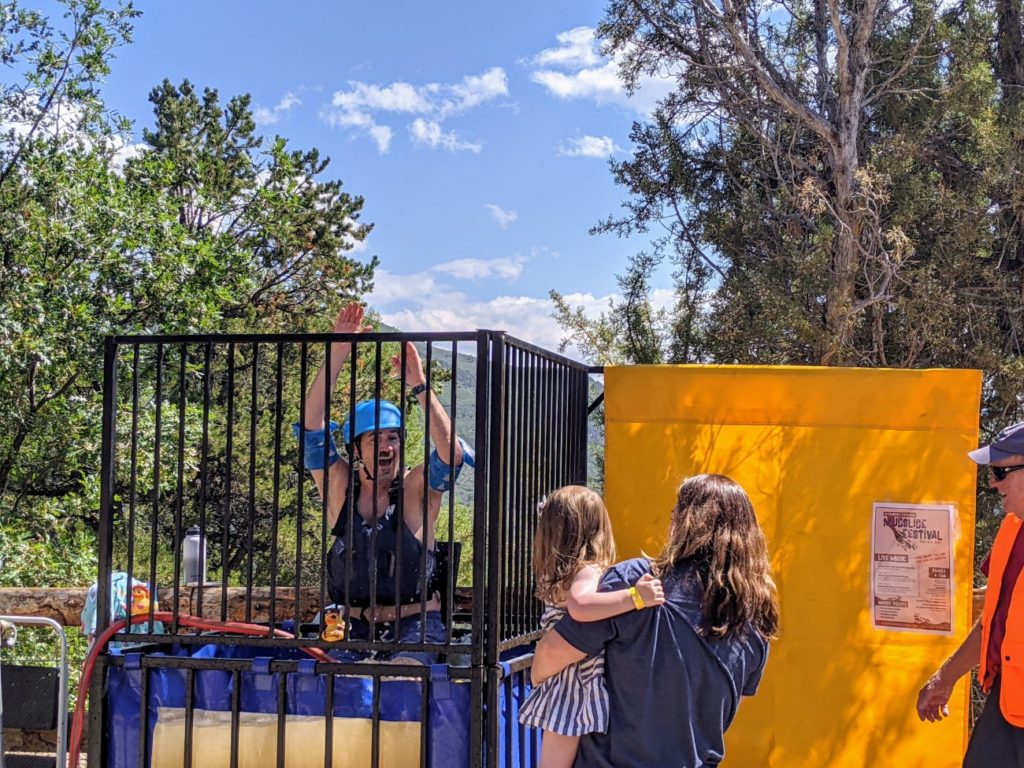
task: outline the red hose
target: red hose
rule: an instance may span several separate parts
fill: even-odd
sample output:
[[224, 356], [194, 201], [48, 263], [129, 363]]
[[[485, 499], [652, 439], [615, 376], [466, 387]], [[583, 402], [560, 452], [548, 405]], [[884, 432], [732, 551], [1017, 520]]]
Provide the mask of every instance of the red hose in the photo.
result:
[[[132, 616], [130, 621], [122, 619], [113, 623], [97, 637], [84, 663], [78, 696], [72, 720], [68, 758], [68, 768], [78, 768], [83, 728], [85, 708], [95, 659], [114, 635], [130, 623], [135, 624], [152, 620], [172, 623], [176, 620], [179, 625], [210, 631], [217, 631], [254, 636], [267, 636], [268, 628], [264, 626], [239, 622], [224, 622], [183, 614], [176, 615], [170, 612], [163, 611]], [[303, 651], [317, 660], [330, 663], [334, 660], [320, 648], [302, 648]], [[274, 637], [294, 639], [293, 634], [274, 628]]]

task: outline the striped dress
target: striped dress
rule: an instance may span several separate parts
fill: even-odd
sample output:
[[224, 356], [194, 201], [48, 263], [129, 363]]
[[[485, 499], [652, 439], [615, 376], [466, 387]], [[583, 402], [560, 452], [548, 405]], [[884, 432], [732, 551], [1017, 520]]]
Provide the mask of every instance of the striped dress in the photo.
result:
[[[609, 702], [604, 675], [604, 653], [584, 659], [567, 667], [531, 690], [520, 711], [520, 722], [526, 726], [535, 727], [568, 736], [580, 736], [590, 733], [607, 731]], [[542, 618], [542, 628], [548, 632], [566, 613], [565, 609], [547, 605]]]

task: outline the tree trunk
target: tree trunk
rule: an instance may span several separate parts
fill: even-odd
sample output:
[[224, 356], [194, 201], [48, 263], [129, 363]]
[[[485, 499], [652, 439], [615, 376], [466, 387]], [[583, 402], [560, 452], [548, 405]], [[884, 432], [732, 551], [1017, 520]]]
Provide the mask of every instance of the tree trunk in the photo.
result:
[[830, 283], [826, 296], [825, 323], [826, 334], [820, 359], [821, 365], [841, 365], [849, 363], [848, 346], [853, 318], [851, 312], [855, 302], [856, 274], [860, 261], [860, 239], [862, 234], [863, 218], [857, 207], [854, 171], [857, 167], [856, 146], [854, 140], [843, 144], [838, 149], [841, 155], [836, 162], [835, 185], [835, 195], [837, 229], [832, 251]]

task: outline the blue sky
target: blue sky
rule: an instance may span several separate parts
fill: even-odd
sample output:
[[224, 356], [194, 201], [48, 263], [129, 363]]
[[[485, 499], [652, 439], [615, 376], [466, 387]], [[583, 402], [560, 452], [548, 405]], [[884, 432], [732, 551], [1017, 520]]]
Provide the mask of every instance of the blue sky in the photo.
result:
[[137, 136], [152, 119], [147, 93], [164, 78], [217, 88], [223, 97], [250, 92], [261, 131], [286, 137], [294, 147], [317, 147], [332, 160], [326, 176], [342, 179], [348, 192], [365, 196], [364, 220], [376, 225], [357, 257], [379, 256], [381, 264], [370, 303], [392, 324], [404, 330], [502, 329], [552, 349], [562, 335], [550, 316], [549, 290], [556, 289], [594, 312], [604, 308], [629, 255], [647, 246], [647, 240], [588, 235], [588, 228], [617, 210], [625, 195], [612, 181], [607, 158], [627, 158], [631, 123], [646, 116], [665, 85], [652, 82], [628, 100], [615, 75], [615, 64], [601, 55], [592, 35], [604, 5], [590, 2], [441, 2], [435, 3], [221, 2], [182, 0], [175, 2], [142, 2], [133, 45], [119, 51], [105, 92], [108, 105], [135, 121]]

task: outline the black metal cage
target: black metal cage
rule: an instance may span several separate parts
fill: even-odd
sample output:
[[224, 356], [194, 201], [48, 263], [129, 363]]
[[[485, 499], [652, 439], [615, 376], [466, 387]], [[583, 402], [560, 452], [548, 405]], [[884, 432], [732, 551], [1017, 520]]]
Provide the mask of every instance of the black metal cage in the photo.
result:
[[[324, 766], [332, 765], [336, 680], [350, 675], [370, 680], [373, 706], [366, 754], [372, 767], [388, 764], [381, 739], [380, 696], [388, 680], [409, 678], [421, 682], [420, 766], [431, 765], [430, 697], [436, 686], [455, 681], [469, 687], [469, 765], [495, 766], [536, 763], [536, 739], [500, 710], [524, 687], [530, 644], [538, 638], [541, 606], [535, 598], [531, 566], [537, 504], [553, 488], [586, 481], [589, 378], [586, 366], [493, 330], [463, 333], [416, 333], [131, 336], [105, 339], [101, 506], [96, 634], [103, 635], [114, 615], [137, 616], [138, 623], [104, 638], [112, 644], [132, 644], [131, 653], [106, 648], [98, 657], [90, 691], [89, 765], [107, 768], [110, 736], [108, 674], [128, 664], [142, 673], [137, 766], [150, 766], [148, 674], [171, 667], [185, 674], [183, 766], [193, 766], [193, 735], [199, 710], [195, 697], [197, 673], [211, 668], [230, 673], [234, 686], [228, 719], [231, 768], [239, 764], [239, 736], [244, 718], [239, 697], [240, 677], [259, 664], [279, 685], [276, 755], [264, 764], [288, 765], [285, 701], [290, 679], [312, 672], [325, 678]], [[326, 422], [352, 417], [357, 399], [391, 398], [406, 415], [399, 467], [427, 463], [432, 444], [431, 421], [415, 405], [406, 376], [407, 341], [416, 345], [426, 376], [426, 399], [436, 398], [450, 418], [452, 449], [457, 435], [476, 450], [475, 468], [457, 481], [443, 499], [436, 529], [437, 567], [428, 585], [424, 567], [419, 602], [407, 608], [426, 617], [428, 595], [439, 595], [444, 641], [370, 634], [368, 639], [327, 639], [328, 487], [321, 497], [303, 466], [306, 397], [321, 362], [329, 370], [334, 342], [352, 344], [336, 385], [325, 378]], [[243, 645], [265, 654], [318, 650], [331, 654], [328, 660], [196, 658], [195, 647]], [[202, 575], [186, 584], [183, 545], [187, 530], [203, 546]], [[140, 612], [130, 596], [135, 582], [144, 583], [151, 597]], [[439, 664], [425, 667], [402, 659], [405, 653], [429, 653]], [[247, 625], [246, 637], [218, 630], [217, 621]], [[111, 581], [116, 570], [127, 573], [125, 594], [115, 594]], [[401, 525], [406, 505], [421, 503], [400, 493], [395, 512]], [[354, 606], [338, 605], [342, 628], [353, 618]], [[397, 358], [399, 375], [388, 375], [388, 358]], [[396, 627], [407, 614], [402, 606], [394, 609]], [[424, 483], [422, 516], [427, 519], [427, 491]], [[345, 652], [371, 657], [356, 662]]]

